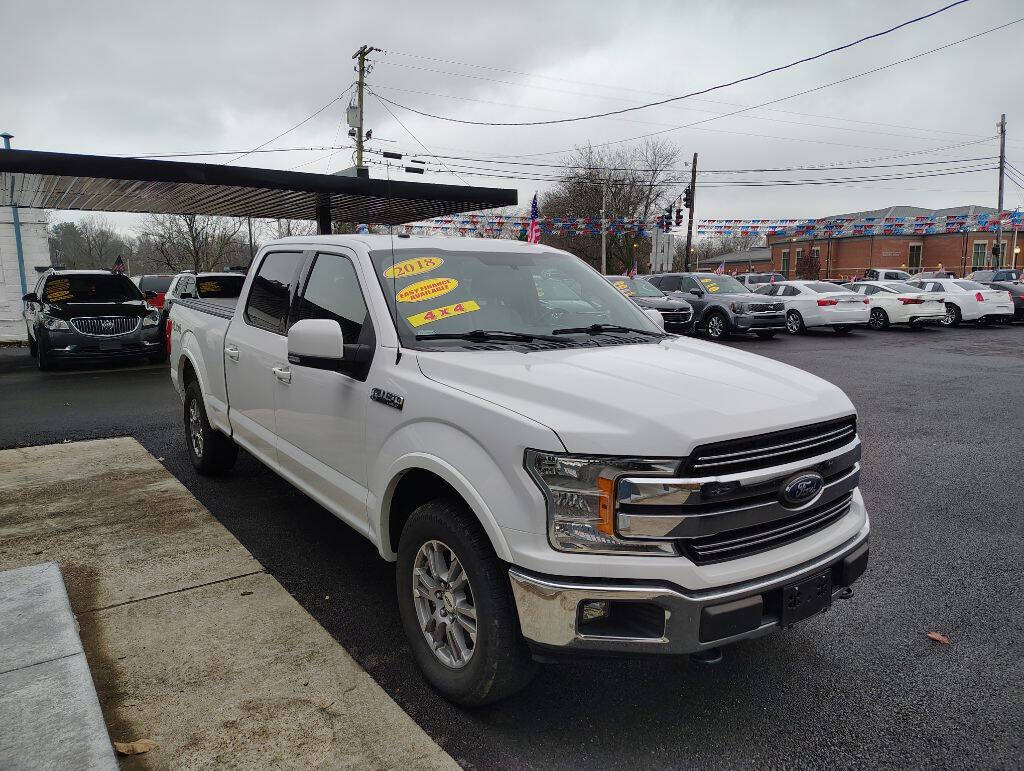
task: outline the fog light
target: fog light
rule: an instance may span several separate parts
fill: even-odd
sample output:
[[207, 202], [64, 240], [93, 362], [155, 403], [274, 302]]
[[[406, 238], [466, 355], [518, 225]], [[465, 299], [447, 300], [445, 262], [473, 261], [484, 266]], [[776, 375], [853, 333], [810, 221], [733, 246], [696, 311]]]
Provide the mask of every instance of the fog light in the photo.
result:
[[610, 610], [610, 603], [607, 601], [594, 600], [582, 602], [580, 618], [582, 623], [586, 623], [605, 619], [609, 616]]

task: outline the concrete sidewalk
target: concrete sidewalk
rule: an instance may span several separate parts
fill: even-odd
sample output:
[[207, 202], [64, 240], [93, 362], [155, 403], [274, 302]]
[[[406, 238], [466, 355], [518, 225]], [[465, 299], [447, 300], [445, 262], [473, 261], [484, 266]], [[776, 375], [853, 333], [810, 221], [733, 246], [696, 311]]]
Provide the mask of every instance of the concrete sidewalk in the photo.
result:
[[133, 439], [113, 439], [0, 451], [0, 570], [52, 560], [61, 567], [109, 732], [114, 742], [152, 738], [159, 746], [147, 754], [121, 759], [122, 767], [264, 767], [455, 768], [453, 760], [432, 741], [194, 497]]

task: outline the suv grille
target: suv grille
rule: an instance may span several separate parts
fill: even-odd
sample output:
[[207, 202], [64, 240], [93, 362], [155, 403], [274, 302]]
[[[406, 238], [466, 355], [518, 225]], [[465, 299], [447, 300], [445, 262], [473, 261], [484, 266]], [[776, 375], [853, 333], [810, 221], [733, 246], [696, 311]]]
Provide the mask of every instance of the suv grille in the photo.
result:
[[780, 303], [750, 303], [747, 309], [751, 312], [780, 312], [784, 310], [784, 304]]
[[71, 319], [71, 324], [75, 330], [82, 334], [94, 336], [116, 336], [131, 333], [137, 328], [141, 320], [139, 317], [130, 317], [118, 316], [116, 317], [83, 317]]
[[856, 419], [854, 415], [836, 420], [744, 438], [719, 442], [698, 447], [687, 462], [686, 466], [689, 471], [700, 476], [727, 474], [776, 466], [816, 456], [843, 446], [856, 437]]
[[839, 520], [849, 511], [853, 493], [848, 493], [838, 499], [790, 517], [751, 527], [684, 541], [682, 547], [687, 556], [696, 564], [703, 565], [740, 558], [778, 547], [807, 536]]
[[661, 311], [663, 319], [666, 323], [681, 323], [688, 322], [692, 316], [692, 312], [689, 310], [681, 310], [679, 311]]

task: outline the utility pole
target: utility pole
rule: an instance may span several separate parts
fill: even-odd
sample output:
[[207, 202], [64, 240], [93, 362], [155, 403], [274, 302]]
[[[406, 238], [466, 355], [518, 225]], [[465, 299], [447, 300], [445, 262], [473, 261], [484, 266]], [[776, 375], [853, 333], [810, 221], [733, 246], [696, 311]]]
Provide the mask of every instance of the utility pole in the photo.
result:
[[694, 152], [692, 162], [690, 188], [689, 186], [688, 206], [689, 212], [687, 233], [685, 249], [684, 272], [690, 271], [694, 217], [694, 206], [696, 182], [697, 164], [698, 155]]
[[1001, 261], [1002, 253], [1002, 219], [1001, 215], [1003, 210], [1004, 200], [1005, 147], [1006, 127], [1006, 116], [1004, 112], [997, 126], [1000, 142], [999, 165], [998, 194], [998, 209], [999, 223], [997, 227], [996, 244], [993, 250], [993, 258], [992, 267], [996, 268]]
[[608, 178], [607, 175], [603, 181], [602, 192], [601, 221], [601, 271], [602, 275], [607, 275], [607, 227], [606, 216], [608, 183]]
[[357, 69], [357, 83], [358, 125], [356, 129], [356, 167], [363, 167], [363, 145], [365, 137], [364, 130], [364, 94], [366, 67], [366, 57], [375, 51], [380, 51], [381, 49], [363, 44], [351, 58], [358, 60]]

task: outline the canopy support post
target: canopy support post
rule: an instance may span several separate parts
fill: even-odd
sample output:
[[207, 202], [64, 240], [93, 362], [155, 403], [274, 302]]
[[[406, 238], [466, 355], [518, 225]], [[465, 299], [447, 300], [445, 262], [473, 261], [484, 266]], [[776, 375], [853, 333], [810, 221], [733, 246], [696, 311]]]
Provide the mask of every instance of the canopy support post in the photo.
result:
[[318, 235], [330, 235], [332, 230], [330, 198], [326, 195], [322, 195], [318, 197], [316, 207], [316, 216], [318, 231]]

